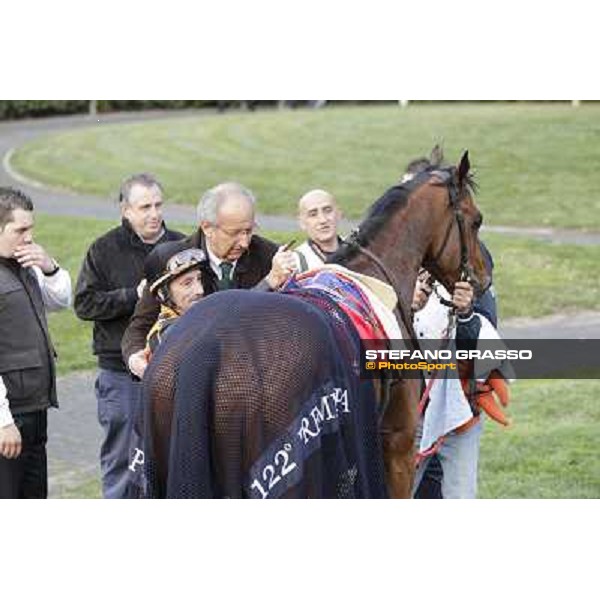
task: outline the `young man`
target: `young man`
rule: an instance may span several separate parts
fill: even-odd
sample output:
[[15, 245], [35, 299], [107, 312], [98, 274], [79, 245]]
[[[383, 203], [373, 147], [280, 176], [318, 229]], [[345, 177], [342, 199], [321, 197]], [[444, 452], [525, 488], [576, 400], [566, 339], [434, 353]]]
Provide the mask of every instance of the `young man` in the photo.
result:
[[34, 242], [32, 234], [34, 226], [33, 205], [31, 199], [21, 192], [11, 188], [0, 188], [0, 498], [47, 498], [47, 409], [51, 406], [57, 407], [55, 368], [55, 353], [49, 334], [45, 311], [67, 308], [71, 301], [71, 282], [69, 274], [56, 263], [41, 246]]
[[298, 203], [298, 220], [300, 227], [308, 236], [308, 240], [294, 250], [299, 260], [299, 270], [304, 271], [315, 268], [323, 264], [327, 258], [338, 250], [340, 240], [337, 229], [342, 215], [334, 196], [327, 191], [316, 189], [308, 192], [301, 197]]
[[98, 357], [99, 371], [95, 386], [100, 424], [105, 432], [100, 452], [103, 492], [104, 498], [123, 498], [126, 493], [129, 441], [132, 424], [132, 411], [138, 399], [139, 383], [132, 380], [122, 359], [120, 347], [123, 334], [145, 285], [143, 268], [145, 258], [159, 244], [184, 238], [183, 234], [166, 229], [162, 216], [163, 190], [157, 179], [147, 173], [128, 177], [121, 186], [119, 197], [122, 220], [121, 225], [101, 236], [90, 246], [78, 277], [74, 304], [75, 312], [80, 319], [94, 321], [93, 350]]

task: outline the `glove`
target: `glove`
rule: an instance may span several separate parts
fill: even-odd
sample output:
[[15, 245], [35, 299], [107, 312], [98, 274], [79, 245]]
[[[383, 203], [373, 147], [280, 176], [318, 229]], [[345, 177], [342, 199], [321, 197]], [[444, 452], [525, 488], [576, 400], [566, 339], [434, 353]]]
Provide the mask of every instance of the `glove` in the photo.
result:
[[[507, 407], [510, 399], [510, 394], [508, 386], [504, 378], [496, 371], [492, 371], [486, 382], [476, 382], [474, 398], [474, 403], [490, 417], [497, 422], [505, 426], [510, 425], [510, 420], [503, 411], [502, 407]], [[462, 377], [461, 381], [464, 392], [468, 399], [471, 397], [470, 380]]]
[[[478, 406], [491, 418], [502, 425], [507, 426], [510, 424], [510, 420], [503, 411], [502, 407], [507, 407], [510, 399], [510, 394], [508, 386], [505, 380], [497, 371], [493, 371], [484, 383], [477, 382], [475, 400]], [[494, 377], [491, 376], [495, 373]]]

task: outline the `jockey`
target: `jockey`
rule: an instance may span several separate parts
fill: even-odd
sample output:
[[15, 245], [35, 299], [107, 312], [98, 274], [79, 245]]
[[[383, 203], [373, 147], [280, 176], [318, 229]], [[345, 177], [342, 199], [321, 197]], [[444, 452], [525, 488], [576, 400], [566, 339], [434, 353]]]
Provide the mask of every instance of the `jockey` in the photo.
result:
[[[157, 320], [148, 334], [145, 350], [146, 358], [150, 360], [167, 333], [171, 325], [205, 295], [201, 280], [201, 270], [206, 261], [206, 256], [203, 250], [194, 247], [178, 251], [180, 245], [167, 242], [157, 247], [156, 252], [151, 253], [145, 261], [144, 270], [150, 293], [160, 301], [160, 312]], [[143, 468], [144, 462], [144, 422], [143, 405], [139, 403], [135, 411], [129, 449], [129, 476], [126, 497], [133, 498], [145, 497], [146, 492], [146, 482]]]
[[145, 274], [151, 294], [160, 301], [161, 306], [158, 318], [148, 334], [146, 350], [149, 359], [164, 337], [168, 328], [195, 303], [205, 297], [201, 279], [201, 269], [206, 260], [204, 250], [196, 248], [190, 248], [176, 252], [177, 247], [167, 243], [157, 248], [157, 252], [151, 254], [145, 264]]

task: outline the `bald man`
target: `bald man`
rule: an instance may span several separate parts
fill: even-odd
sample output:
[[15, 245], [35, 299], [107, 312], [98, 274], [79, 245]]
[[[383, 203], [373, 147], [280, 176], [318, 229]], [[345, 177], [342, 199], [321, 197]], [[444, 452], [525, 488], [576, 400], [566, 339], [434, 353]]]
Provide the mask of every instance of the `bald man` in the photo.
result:
[[298, 203], [298, 221], [301, 229], [306, 232], [309, 239], [295, 250], [299, 260], [301, 272], [321, 265], [334, 253], [338, 250], [340, 239], [337, 232], [337, 228], [342, 215], [334, 196], [327, 191], [316, 189], [308, 192], [301, 197]]

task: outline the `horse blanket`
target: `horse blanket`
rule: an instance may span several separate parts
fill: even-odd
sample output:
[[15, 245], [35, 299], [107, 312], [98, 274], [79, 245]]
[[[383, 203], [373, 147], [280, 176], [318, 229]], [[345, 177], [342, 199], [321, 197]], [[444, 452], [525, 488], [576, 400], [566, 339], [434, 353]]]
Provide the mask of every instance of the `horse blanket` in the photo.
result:
[[145, 471], [148, 497], [182, 498], [358, 498], [387, 496], [380, 438], [377, 429], [377, 409], [372, 381], [360, 379], [360, 338], [347, 316], [325, 289], [299, 289], [287, 294], [234, 290], [213, 294], [195, 305], [175, 323], [154, 356], [143, 380]]

